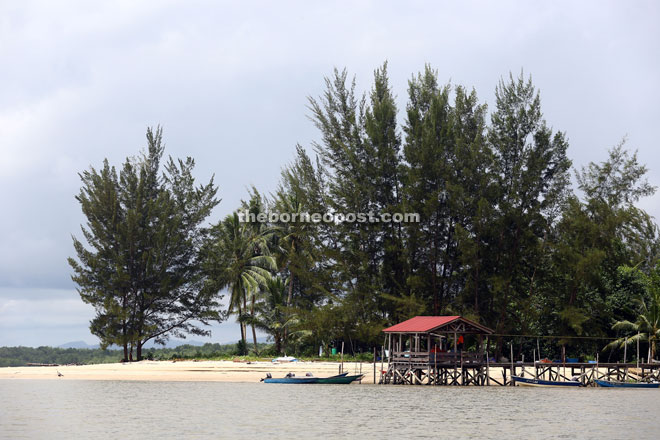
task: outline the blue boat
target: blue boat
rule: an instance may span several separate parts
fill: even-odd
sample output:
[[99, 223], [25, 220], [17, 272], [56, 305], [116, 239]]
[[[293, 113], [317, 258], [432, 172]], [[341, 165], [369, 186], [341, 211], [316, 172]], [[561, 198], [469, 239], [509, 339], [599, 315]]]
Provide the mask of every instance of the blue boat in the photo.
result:
[[613, 381], [599, 380], [595, 380], [598, 386], [602, 387], [633, 388], [660, 388], [660, 383], [640, 382], [623, 382]]
[[266, 378], [260, 379], [265, 383], [296, 384], [305, 384], [328, 383], [349, 383], [362, 377], [362, 375], [354, 376], [348, 376], [348, 371], [337, 375], [325, 378], [306, 376], [296, 377], [291, 372], [282, 378], [273, 378], [269, 372]]
[[313, 377], [291, 377], [277, 378], [267, 377], [264, 379], [262, 379], [264, 383], [268, 383], [291, 384], [307, 384], [318, 383], [319, 378]]
[[518, 376], [512, 376], [512, 378], [516, 384], [523, 386], [544, 387], [578, 387], [582, 384], [578, 381], [553, 381], [531, 378], [526, 378]]

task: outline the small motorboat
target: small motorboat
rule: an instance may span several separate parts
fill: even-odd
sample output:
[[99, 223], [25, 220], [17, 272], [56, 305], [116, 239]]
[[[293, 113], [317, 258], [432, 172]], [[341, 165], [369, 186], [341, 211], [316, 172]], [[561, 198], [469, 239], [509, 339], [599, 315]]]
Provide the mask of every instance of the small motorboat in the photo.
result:
[[306, 376], [296, 377], [294, 373], [288, 373], [285, 377], [281, 378], [273, 378], [271, 374], [267, 373], [266, 377], [261, 379], [262, 382], [267, 383], [297, 384], [304, 384], [317, 383], [319, 378], [313, 376], [308, 372]]
[[349, 384], [357, 380], [360, 380], [364, 375], [360, 374], [356, 375], [348, 375], [347, 372], [339, 375], [325, 378], [317, 378], [319, 379], [317, 383], [324, 384]]
[[275, 363], [281, 363], [296, 362], [300, 361], [296, 358], [291, 356], [283, 356], [276, 358], [272, 359], [272, 362]]
[[334, 376], [326, 377], [314, 377], [309, 373], [305, 376], [297, 377], [292, 373], [287, 374], [284, 378], [273, 378], [269, 372], [266, 377], [260, 380], [266, 383], [295, 384], [348, 384], [353, 382], [362, 378], [362, 374], [350, 376], [346, 373], [339, 374]]
[[580, 382], [575, 380], [563, 381], [553, 381], [531, 378], [526, 378], [518, 376], [512, 376], [512, 378], [516, 384], [523, 386], [544, 387], [577, 387], [582, 386]]
[[628, 382], [612, 381], [596, 379], [598, 380], [594, 380], [599, 387], [604, 387], [608, 388], [612, 387], [623, 388], [660, 388], [660, 382]]

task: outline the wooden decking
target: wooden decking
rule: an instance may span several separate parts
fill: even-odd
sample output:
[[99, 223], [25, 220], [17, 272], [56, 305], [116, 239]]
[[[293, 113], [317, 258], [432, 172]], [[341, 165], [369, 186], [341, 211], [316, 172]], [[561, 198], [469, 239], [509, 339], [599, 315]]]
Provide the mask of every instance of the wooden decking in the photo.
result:
[[595, 379], [620, 381], [625, 380], [643, 381], [660, 380], [660, 363], [645, 363], [641, 364], [631, 363], [550, 363], [536, 362], [520, 363], [502, 362], [494, 363], [486, 362], [484, 356], [477, 353], [417, 353], [402, 352], [393, 354], [386, 371], [381, 374], [380, 383], [388, 384], [464, 386], [473, 385], [478, 386], [491, 385], [510, 386], [514, 385], [511, 376], [535, 377], [541, 379], [555, 381], [578, 380], [585, 386], [595, 386]]

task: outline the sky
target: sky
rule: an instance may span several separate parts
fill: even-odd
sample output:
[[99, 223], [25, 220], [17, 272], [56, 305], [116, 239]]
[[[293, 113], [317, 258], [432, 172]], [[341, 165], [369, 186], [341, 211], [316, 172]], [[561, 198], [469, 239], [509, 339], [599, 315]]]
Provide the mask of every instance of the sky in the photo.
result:
[[[346, 68], [362, 92], [369, 89], [374, 70], [387, 60], [391, 83], [403, 122], [408, 80], [428, 64], [437, 69], [440, 81], [475, 88], [481, 100], [494, 109], [494, 90], [500, 78], [523, 71], [540, 91], [544, 116], [550, 127], [565, 132], [570, 142], [568, 154], [576, 168], [607, 159], [607, 150], [627, 136], [627, 145], [649, 169], [649, 182], [660, 186], [660, 168], [657, 129], [660, 118], [660, 3], [651, 1], [530, 2], [526, 1], [427, 1], [278, 2], [128, 1], [0, 2], [0, 346], [59, 345], [73, 340], [97, 343], [87, 326], [95, 311], [79, 299], [66, 258], [74, 254], [71, 235], [79, 236], [84, 218], [74, 197], [80, 189], [79, 171], [100, 166], [104, 158], [117, 165], [142, 151], [147, 126], [163, 125], [167, 155], [196, 159], [195, 178], [204, 183], [214, 175], [222, 201], [209, 220], [214, 222], [235, 209], [252, 184], [265, 193], [275, 190], [282, 167], [292, 160], [297, 142], [307, 148], [321, 137], [309, 119], [308, 98], [319, 96], [333, 68]], [[240, 332], [233, 322], [213, 326], [209, 342], [237, 341]], [[639, 203], [657, 219], [660, 215], [660, 194]]]

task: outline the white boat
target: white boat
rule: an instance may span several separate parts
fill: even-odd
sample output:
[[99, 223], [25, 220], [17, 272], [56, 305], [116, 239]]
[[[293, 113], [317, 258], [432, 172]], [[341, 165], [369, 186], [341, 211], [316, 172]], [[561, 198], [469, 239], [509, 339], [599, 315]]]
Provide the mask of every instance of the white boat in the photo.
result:
[[272, 360], [273, 363], [279, 363], [294, 362], [298, 362], [298, 359], [294, 357], [288, 356], [282, 356], [284, 357], [279, 357]]

